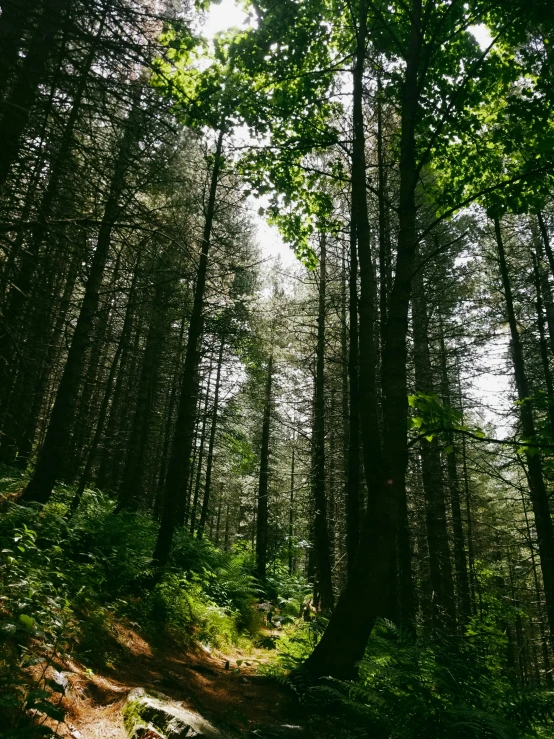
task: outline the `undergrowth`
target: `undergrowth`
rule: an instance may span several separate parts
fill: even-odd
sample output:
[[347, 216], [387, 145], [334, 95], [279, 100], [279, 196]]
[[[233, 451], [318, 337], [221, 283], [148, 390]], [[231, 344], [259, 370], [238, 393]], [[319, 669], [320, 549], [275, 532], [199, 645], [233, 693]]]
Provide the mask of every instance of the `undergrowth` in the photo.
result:
[[[251, 549], [240, 545], [228, 554], [182, 530], [177, 535], [170, 566], [152, 588], [151, 558], [158, 524], [142, 513], [113, 513], [114, 503], [103, 493], [87, 491], [74, 518], [66, 516], [73, 491], [60, 485], [47, 506], [20, 506], [10, 493], [22, 487], [23, 480], [6, 475], [0, 481], [0, 550], [0, 738], [5, 739], [52, 735], [63, 718], [64, 682], [56, 677], [67, 656], [77, 656], [88, 668], [115, 667], [122, 648], [116, 639], [118, 625], [127, 621], [155, 648], [167, 644], [198, 642], [220, 648], [236, 645], [248, 652], [254, 645], [274, 648], [274, 658], [259, 669], [295, 691], [300, 700], [318, 707], [305, 730], [320, 737], [323, 724], [339, 739], [545, 739], [553, 735], [554, 695], [548, 690], [521, 688], [509, 667], [506, 625], [519, 614], [511, 612], [483, 579], [481, 613], [468, 623], [464, 635], [449, 638], [429, 628], [419, 627], [417, 638], [385, 621], [375, 626], [355, 682], [327, 679], [315, 685], [301, 667], [325, 630], [326, 620], [310, 610], [310, 588], [302, 577], [289, 577], [285, 563], [273, 563], [263, 590], [256, 583]], [[263, 619], [272, 631], [260, 629]]]
[[262, 616], [252, 607], [258, 596], [250, 552], [223, 552], [204, 539], [195, 539], [183, 530], [178, 532], [171, 563], [161, 579], [152, 587], [151, 558], [158, 524], [142, 513], [113, 513], [114, 502], [101, 492], [87, 491], [75, 516], [68, 521], [68, 508], [74, 490], [59, 485], [47, 506], [20, 506], [11, 494], [23, 486], [24, 480], [7, 473], [0, 481], [0, 550], [0, 714], [5, 719], [0, 726], [0, 737], [31, 737], [30, 716], [35, 736], [52, 734], [64, 715], [61, 705], [64, 686], [51, 678], [54, 669], [62, 667], [65, 656], [77, 656], [88, 668], [114, 667], [122, 647], [116, 643], [117, 623], [128, 622], [155, 647], [171, 642], [185, 646], [197, 642], [220, 648], [239, 646], [248, 652], [256, 640]]

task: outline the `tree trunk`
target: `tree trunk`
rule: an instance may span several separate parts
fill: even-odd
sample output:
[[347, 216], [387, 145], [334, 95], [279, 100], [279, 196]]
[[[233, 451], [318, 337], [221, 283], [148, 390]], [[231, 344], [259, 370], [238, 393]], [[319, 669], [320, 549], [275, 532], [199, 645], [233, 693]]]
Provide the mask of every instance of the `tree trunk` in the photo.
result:
[[[202, 473], [207, 423], [212, 371], [213, 367], [213, 354], [211, 355], [207, 384], [202, 417], [202, 423], [199, 444], [197, 448], [197, 456], [194, 492], [191, 508], [190, 533], [193, 535], [196, 529], [196, 522]], [[194, 468], [191, 463], [190, 478], [192, 492], [192, 484], [194, 480]]]
[[[445, 495], [442, 465], [437, 440], [430, 441], [422, 440], [420, 444], [421, 467], [426, 513], [426, 524], [428, 541], [430, 578], [433, 595], [433, 620], [436, 626], [451, 634], [455, 633], [456, 627], [455, 597], [450, 555]], [[433, 395], [435, 391], [429, 350], [428, 317], [422, 272], [418, 270], [416, 274], [412, 303], [415, 377], [417, 391], [427, 395]]]
[[[548, 496], [544, 481], [541, 455], [536, 453], [526, 453], [528, 474], [529, 490], [534, 515], [545, 595], [547, 615], [551, 640], [554, 638], [554, 531], [549, 506]], [[532, 441], [536, 438], [533, 412], [530, 403], [530, 390], [527, 377], [524, 357], [515, 314], [510, 280], [499, 218], [495, 216], [494, 224], [500, 268], [506, 305], [506, 312], [510, 329], [512, 354], [517, 392], [520, 403], [520, 418], [523, 435], [526, 440]]]
[[223, 361], [223, 355], [225, 344], [225, 337], [222, 335], [219, 352], [214, 393], [214, 401], [210, 434], [206, 466], [206, 474], [203, 500], [200, 518], [197, 533], [198, 538], [202, 538], [203, 536], [209, 510], [214, 447], [218, 418], [218, 411], [221, 373]]
[[[376, 401], [375, 360], [373, 353], [374, 297], [366, 197], [362, 89], [367, 24], [365, 0], [360, 1], [354, 86], [354, 144], [352, 182], [355, 204], [362, 291], [360, 303], [360, 348], [364, 348], [360, 361], [360, 384], [365, 395], [361, 408], [365, 474], [368, 481], [369, 497], [363, 534], [355, 566], [324, 634], [305, 666], [314, 675], [330, 675], [349, 678], [357, 674], [356, 666], [362, 657], [376, 617], [382, 614], [383, 603], [392, 602], [391, 587], [395, 580], [396, 541], [402, 509], [405, 505], [405, 478], [407, 462], [407, 381], [406, 372], [408, 317], [411, 284], [417, 240], [415, 194], [417, 171], [415, 156], [415, 123], [419, 103], [418, 78], [421, 44], [421, 0], [412, 0], [412, 26], [407, 55], [402, 98], [399, 229], [398, 250], [394, 286], [390, 298], [383, 360], [384, 416], [384, 457], [382, 456], [380, 439], [372, 443], [379, 427], [377, 409], [370, 406]], [[411, 590], [410, 560], [402, 563], [405, 587]], [[403, 595], [405, 610], [412, 611], [413, 595], [409, 592]]]
[[268, 503], [269, 481], [269, 450], [272, 401], [273, 361], [273, 355], [271, 355], [268, 362], [262, 430], [260, 466], [257, 502], [256, 529], [256, 573], [259, 579], [263, 581], [266, 575], [268, 534]]
[[144, 488], [143, 480], [147, 446], [150, 433], [151, 415], [155, 400], [162, 354], [169, 327], [168, 306], [168, 290], [171, 284], [166, 274], [158, 274], [158, 280], [153, 297], [151, 322], [149, 327], [138, 389], [136, 406], [129, 439], [127, 456], [122, 481], [120, 486], [117, 510], [135, 510], [140, 503]]
[[188, 480], [194, 431], [197, 390], [197, 375], [200, 357], [200, 346], [203, 330], [203, 312], [207, 267], [215, 208], [215, 203], [219, 173], [222, 165], [223, 129], [218, 136], [205, 221], [202, 246], [198, 268], [193, 307], [190, 319], [178, 413], [175, 426], [173, 445], [168, 471], [161, 523], [152, 561], [161, 566], [165, 565], [169, 558], [176, 523], [175, 518], [179, 496], [182, 492], [183, 480]]
[[[450, 449], [446, 456], [448, 479], [452, 512], [453, 542], [458, 604], [459, 623], [462, 627], [471, 616], [471, 604], [463, 522], [461, 507], [461, 495], [458, 475], [457, 452], [455, 445], [453, 432], [448, 432], [447, 437], [447, 443]], [[451, 407], [451, 399], [445, 342], [441, 324], [441, 356], [442, 390], [443, 402], [447, 407]]]
[[131, 152], [137, 137], [137, 118], [140, 112], [136, 102], [130, 113], [120, 146], [89, 275], [81, 308], [68, 354], [67, 359], [52, 411], [44, 444], [40, 453], [34, 473], [23, 493], [22, 500], [46, 503], [51, 495], [53, 487], [61, 469], [77, 393], [87, 350], [98, 306], [101, 285], [110, 249], [112, 232], [119, 213], [120, 200], [125, 187], [125, 176], [130, 163]]
[[95, 432], [88, 450], [85, 466], [80, 478], [78, 487], [71, 505], [71, 512], [76, 511], [86, 486], [89, 483], [98, 448], [103, 436], [109, 405], [112, 399], [112, 391], [122, 353], [129, 339], [135, 300], [135, 294], [138, 277], [138, 263], [134, 271], [121, 333], [117, 348], [111, 363], [106, 385], [96, 425]]
[[294, 525], [294, 499], [295, 477], [295, 453], [294, 436], [292, 440], [291, 460], [290, 483], [289, 517], [288, 526], [288, 566], [289, 576], [292, 576], [294, 568], [294, 551], [293, 547]]
[[360, 430], [359, 407], [359, 363], [358, 340], [358, 265], [356, 227], [353, 202], [352, 205], [350, 236], [349, 302], [349, 345], [347, 362], [348, 366], [348, 380], [349, 390], [348, 407], [349, 411], [348, 418], [348, 454], [346, 507], [347, 511], [347, 571], [349, 576], [353, 572], [360, 539]]
[[316, 365], [313, 440], [313, 477], [312, 492], [315, 510], [314, 523], [314, 541], [317, 584], [321, 609], [325, 612], [330, 612], [334, 604], [334, 600], [331, 573], [331, 563], [327, 511], [325, 476], [326, 470], [325, 435], [325, 346], [326, 292], [326, 235], [321, 233], [320, 238], [318, 322], [316, 356]]
[[554, 439], [554, 384], [550, 367], [543, 309], [543, 304], [541, 290], [541, 279], [539, 261], [539, 255], [533, 254], [534, 279], [535, 283], [536, 299], [535, 305], [539, 332], [539, 341], [541, 360], [547, 393], [547, 408], [551, 435]]
[[12, 164], [17, 158], [19, 154], [21, 136], [30, 118], [33, 107], [46, 73], [47, 63], [53, 52], [61, 25], [64, 11], [68, 5], [68, 0], [46, 0], [44, 7], [29, 41], [28, 51], [20, 67], [19, 73], [9, 94], [3, 103], [3, 114], [0, 120], [0, 140], [3, 144], [0, 148], [0, 191], [4, 186]]

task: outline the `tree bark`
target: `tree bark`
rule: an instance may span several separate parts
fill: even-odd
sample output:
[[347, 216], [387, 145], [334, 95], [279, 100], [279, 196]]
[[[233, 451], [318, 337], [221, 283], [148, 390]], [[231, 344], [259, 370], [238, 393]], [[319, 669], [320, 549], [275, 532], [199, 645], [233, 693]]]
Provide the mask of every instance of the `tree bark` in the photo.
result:
[[86, 286], [83, 301], [68, 354], [67, 359], [52, 411], [44, 443], [33, 475], [23, 492], [22, 499], [28, 501], [47, 502], [51, 495], [53, 487], [61, 469], [77, 392], [98, 306], [101, 285], [110, 249], [113, 229], [118, 217], [121, 197], [125, 187], [125, 176], [130, 164], [132, 150], [136, 140], [139, 109], [136, 101], [126, 124], [115, 165], [110, 188]]
[[[208, 416], [208, 412], [213, 364], [213, 353], [210, 360], [203, 412], [201, 429], [199, 441], [196, 451], [197, 458], [195, 475], [194, 492], [191, 508], [190, 532], [192, 536], [196, 529], [196, 522], [199, 498], [203, 465], [204, 453]], [[194, 480], [194, 468], [191, 463], [190, 478], [192, 493], [192, 484]]]
[[[471, 616], [471, 604], [463, 521], [461, 509], [461, 497], [458, 473], [457, 452], [453, 432], [448, 432], [447, 437], [447, 443], [450, 449], [446, 456], [448, 479], [452, 512], [453, 544], [457, 591], [459, 625], [463, 626]], [[441, 357], [442, 391], [443, 401], [447, 407], [451, 407], [451, 397], [447, 361], [446, 349], [443, 330], [441, 325]]]
[[[551, 640], [554, 638], [554, 531], [549, 507], [548, 494], [544, 482], [541, 455], [527, 452], [526, 456], [530, 497], [534, 515], [545, 595], [547, 615]], [[522, 345], [516, 320], [510, 279], [499, 217], [494, 217], [494, 226], [498, 252], [499, 264], [503, 287], [508, 321], [510, 329], [512, 354], [517, 392], [520, 403], [520, 418], [522, 430], [525, 439], [531, 440], [535, 439], [535, 424], [530, 399], [530, 390], [528, 382]]]
[[194, 302], [190, 320], [178, 414], [176, 421], [171, 458], [169, 464], [161, 523], [152, 561], [161, 566], [165, 565], [169, 558], [176, 523], [175, 518], [179, 496], [182, 492], [183, 480], [187, 481], [190, 468], [192, 445], [194, 433], [197, 390], [197, 374], [200, 358], [200, 346], [203, 330], [203, 313], [207, 268], [215, 209], [215, 204], [218, 180], [222, 164], [223, 129], [218, 136], [213, 167], [200, 257], [194, 294]]
[[326, 233], [320, 233], [318, 321], [316, 355], [316, 369], [314, 403], [314, 420], [312, 448], [313, 460], [313, 475], [312, 492], [315, 510], [314, 523], [314, 540], [317, 586], [321, 609], [325, 612], [330, 612], [334, 604], [334, 599], [331, 574], [331, 564], [325, 479], [326, 473], [325, 430], [325, 339], [326, 317]]
[[147, 446], [150, 433], [151, 418], [158, 382], [161, 358], [169, 327], [168, 304], [168, 290], [170, 285], [166, 273], [158, 274], [152, 305], [152, 315], [147, 337], [137, 396], [136, 406], [131, 429], [125, 466], [119, 492], [117, 511], [126, 510], [135, 510], [140, 503], [144, 488], [143, 480]]
[[[435, 625], [452, 634], [456, 631], [456, 611], [447, 522], [446, 501], [444, 486], [442, 465], [437, 440], [430, 441], [422, 440], [420, 444], [421, 467], [426, 513], [426, 523], [428, 543], [430, 580], [433, 593], [433, 620]], [[416, 390], [426, 395], [433, 395], [435, 391], [429, 350], [428, 317], [422, 272], [417, 270], [412, 299], [412, 307]]]
[[360, 539], [360, 520], [361, 516], [360, 501], [360, 430], [359, 407], [359, 366], [358, 335], [358, 264], [356, 226], [353, 202], [352, 209], [350, 231], [349, 305], [348, 385], [349, 389], [348, 404], [348, 454], [346, 507], [347, 511], [347, 571], [349, 575], [353, 573]]
[[532, 254], [533, 262], [536, 299], [535, 304], [539, 334], [539, 341], [541, 360], [547, 393], [547, 407], [550, 429], [553, 439], [554, 437], [554, 384], [550, 367], [543, 309], [543, 303], [541, 289], [541, 279], [539, 261], [539, 255]]
[[123, 349], [127, 345], [131, 327], [135, 293], [138, 275], [138, 271], [135, 267], [124, 319], [120, 337], [116, 351], [112, 360], [93, 438], [88, 450], [85, 466], [80, 478], [78, 487], [72, 501], [71, 508], [72, 513], [77, 509], [87, 484], [89, 483], [98, 448], [103, 435], [114, 383]]
[[217, 427], [220, 385], [225, 343], [225, 336], [222, 336], [219, 349], [218, 360], [214, 393], [214, 401], [211, 426], [206, 465], [206, 474], [203, 499], [201, 513], [197, 533], [198, 538], [202, 538], [203, 536], [208, 514], [210, 502], [211, 483], [213, 464], [213, 459], [215, 439]]
[[268, 534], [268, 508], [269, 474], [270, 432], [272, 403], [273, 354], [268, 361], [262, 429], [259, 481], [257, 501], [256, 530], [256, 575], [262, 581], [266, 578]]
[[48, 62], [53, 52], [62, 22], [64, 10], [68, 7], [68, 0], [46, 0], [44, 7], [29, 41], [28, 50], [9, 94], [3, 102], [3, 114], [0, 120], [0, 140], [3, 144], [0, 148], [0, 191], [4, 186], [12, 165], [19, 155], [19, 143], [24, 130], [28, 122], [42, 82], [45, 76]]
[[[412, 28], [407, 51], [402, 98], [399, 229], [398, 250], [394, 284], [390, 298], [382, 369], [384, 393], [384, 445], [382, 451], [376, 405], [375, 358], [373, 354], [374, 296], [366, 196], [362, 93], [362, 86], [367, 30], [366, 3], [360, 0], [356, 60], [354, 71], [354, 144], [352, 182], [355, 203], [361, 283], [360, 310], [360, 347], [364, 349], [360, 359], [360, 384], [364, 393], [362, 408], [362, 433], [364, 453], [364, 471], [368, 482], [369, 498], [363, 534], [354, 569], [323, 636], [305, 665], [311, 674], [351, 678], [357, 674], [356, 664], [361, 660], [376, 617], [382, 614], [383, 604], [392, 602], [391, 586], [395, 581], [396, 544], [401, 513], [405, 505], [405, 478], [408, 454], [407, 445], [407, 380], [406, 373], [408, 318], [411, 285], [417, 241], [415, 191], [417, 180], [415, 125], [419, 102], [418, 79], [421, 45], [421, 0], [412, 0], [411, 9]], [[407, 620], [411, 617], [413, 594], [407, 591], [402, 598]], [[405, 587], [411, 590], [410, 562], [401, 563]]]

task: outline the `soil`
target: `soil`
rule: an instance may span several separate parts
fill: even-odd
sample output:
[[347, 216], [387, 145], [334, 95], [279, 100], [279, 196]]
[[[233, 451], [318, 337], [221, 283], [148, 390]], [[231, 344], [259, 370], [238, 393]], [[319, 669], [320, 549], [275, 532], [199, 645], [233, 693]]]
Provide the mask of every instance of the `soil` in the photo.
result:
[[[297, 701], [293, 692], [279, 685], [274, 679], [257, 673], [257, 665], [270, 659], [268, 650], [260, 649], [246, 655], [237, 650], [230, 655], [200, 647], [186, 649], [175, 646], [155, 649], [132, 628], [118, 624], [112, 630], [114, 665], [93, 671], [76, 662], [67, 662], [62, 668], [69, 684], [63, 703], [66, 714], [66, 724], [58, 727], [59, 736], [75, 739], [128, 739], [122, 721], [122, 707], [128, 694], [133, 688], [140, 687], [153, 694], [160, 693], [196, 712], [233, 737], [279, 736], [316, 737], [314, 733], [301, 728], [310, 720], [310, 711]], [[332, 737], [334, 733], [318, 732], [317, 737]], [[246, 660], [239, 667], [236, 660]]]

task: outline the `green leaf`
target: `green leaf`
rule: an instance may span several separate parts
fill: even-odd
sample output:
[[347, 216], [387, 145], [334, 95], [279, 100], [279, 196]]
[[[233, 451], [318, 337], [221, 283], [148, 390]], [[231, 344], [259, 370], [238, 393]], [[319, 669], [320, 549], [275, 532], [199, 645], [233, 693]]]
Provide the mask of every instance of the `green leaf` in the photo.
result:
[[25, 614], [21, 614], [18, 619], [27, 630], [32, 631], [35, 629], [36, 623], [34, 618]]

